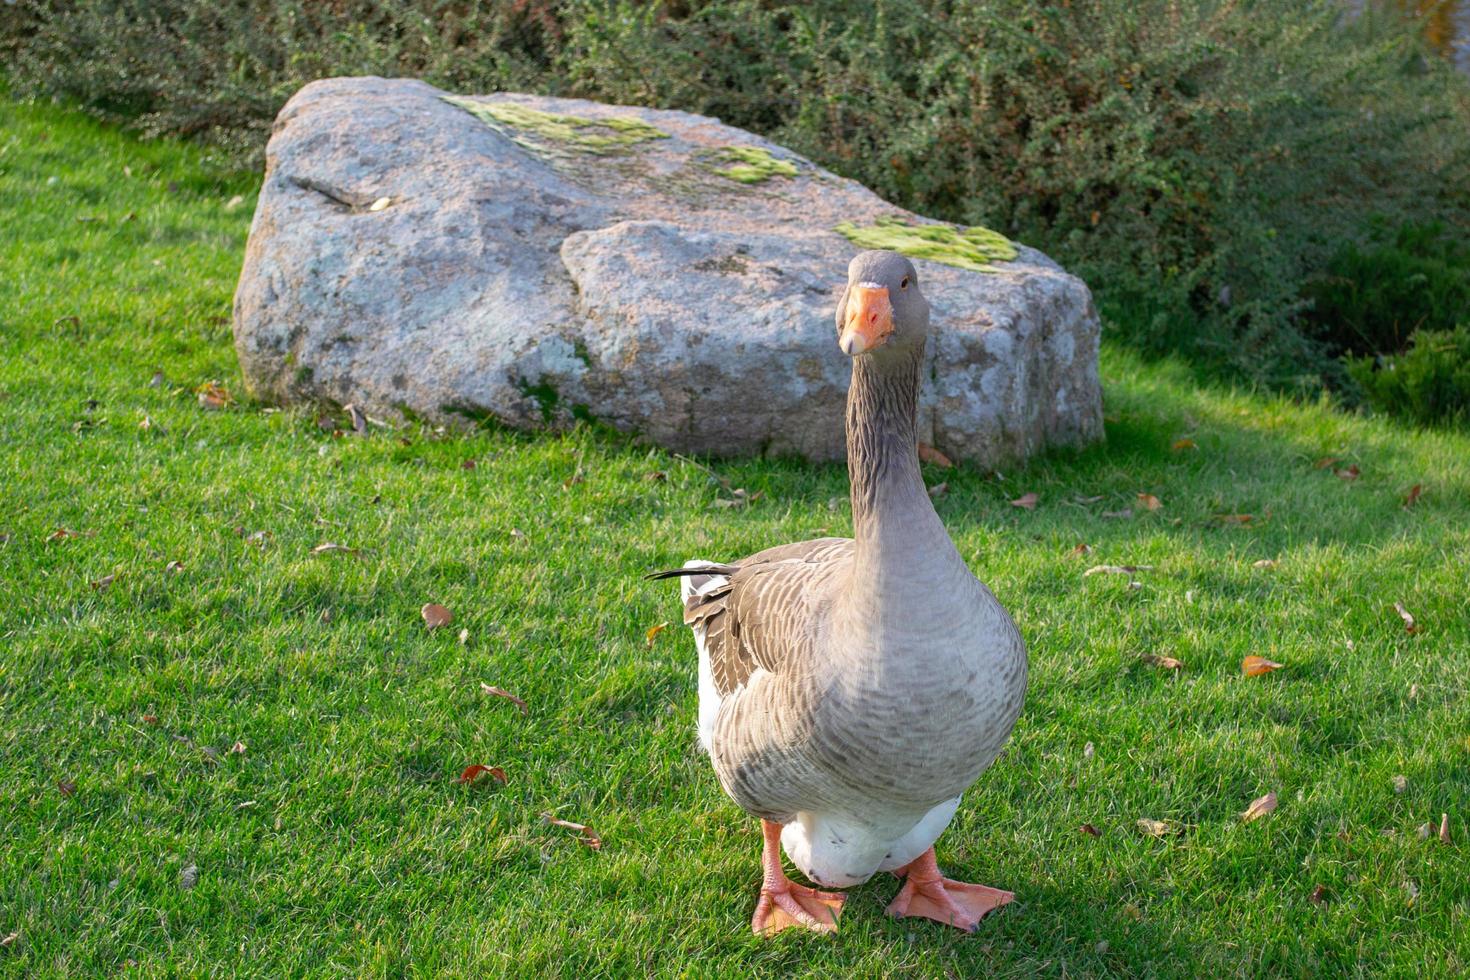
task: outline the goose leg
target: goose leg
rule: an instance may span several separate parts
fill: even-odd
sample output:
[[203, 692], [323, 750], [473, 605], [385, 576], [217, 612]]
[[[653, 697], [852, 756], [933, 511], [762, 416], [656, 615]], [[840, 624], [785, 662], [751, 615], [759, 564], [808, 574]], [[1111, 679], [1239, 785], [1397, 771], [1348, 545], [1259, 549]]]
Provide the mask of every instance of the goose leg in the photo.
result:
[[886, 909], [891, 917], [923, 916], [973, 933], [984, 914], [1015, 899], [1012, 893], [979, 885], [960, 882], [944, 877], [939, 870], [933, 847], [909, 864], [895, 870], [894, 874], [904, 877], [904, 883], [898, 895]]
[[780, 842], [781, 824], [762, 819], [763, 838], [763, 882], [751, 925], [754, 933], [770, 935], [793, 925], [821, 932], [836, 932], [837, 918], [845, 899], [844, 894], [821, 891], [794, 883], [786, 875], [783, 868]]

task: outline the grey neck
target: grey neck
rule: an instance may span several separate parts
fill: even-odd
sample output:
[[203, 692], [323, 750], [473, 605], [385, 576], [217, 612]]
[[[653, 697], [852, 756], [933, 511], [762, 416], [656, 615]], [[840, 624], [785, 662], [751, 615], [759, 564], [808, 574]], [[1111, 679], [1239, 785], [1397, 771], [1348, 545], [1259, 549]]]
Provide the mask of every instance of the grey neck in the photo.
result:
[[924, 573], [945, 571], [959, 557], [930, 500], [920, 472], [916, 442], [917, 399], [924, 351], [922, 342], [908, 352], [898, 352], [882, 361], [870, 355], [855, 357], [847, 404], [847, 448], [856, 553], [854, 586], [874, 600], [902, 585], [914, 587], [930, 576]]

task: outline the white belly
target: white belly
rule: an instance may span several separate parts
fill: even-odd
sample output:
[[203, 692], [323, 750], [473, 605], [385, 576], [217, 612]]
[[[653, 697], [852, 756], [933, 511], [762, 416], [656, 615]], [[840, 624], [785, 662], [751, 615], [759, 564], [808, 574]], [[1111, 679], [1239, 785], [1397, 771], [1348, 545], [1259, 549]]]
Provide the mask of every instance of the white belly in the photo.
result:
[[910, 863], [930, 848], [951, 822], [961, 799], [956, 797], [933, 808], [916, 819], [895, 818], [893, 822], [878, 826], [864, 825], [847, 818], [800, 812], [796, 820], [784, 825], [781, 837], [783, 848], [794, 864], [811, 880], [826, 887], [845, 887], [862, 883], [879, 871], [891, 871]]

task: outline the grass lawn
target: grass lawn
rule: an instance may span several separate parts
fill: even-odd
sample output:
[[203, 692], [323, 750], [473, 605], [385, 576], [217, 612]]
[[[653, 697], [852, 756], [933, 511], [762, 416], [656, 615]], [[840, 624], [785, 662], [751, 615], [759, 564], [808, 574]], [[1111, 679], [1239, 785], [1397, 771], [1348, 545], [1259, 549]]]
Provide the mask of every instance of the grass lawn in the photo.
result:
[[[230, 301], [253, 206], [253, 179], [218, 180], [193, 148], [133, 141], [65, 111], [0, 102], [0, 893], [0, 975], [163, 975], [1003, 975], [1450, 975], [1470, 971], [1470, 436], [1411, 430], [1246, 393], [1196, 388], [1187, 371], [1105, 347], [1108, 443], [997, 475], [964, 467], [925, 475], [948, 486], [937, 507], [972, 565], [1013, 613], [1031, 649], [1030, 697], [1006, 754], [969, 794], [938, 852], [946, 871], [1018, 893], [973, 936], [881, 914], [898, 885], [887, 875], [852, 891], [839, 936], [751, 937], [747, 926], [759, 879], [759, 827], [724, 797], [695, 740], [695, 656], [687, 630], [645, 631], [679, 617], [675, 586], [639, 576], [690, 557], [734, 558], [770, 544], [850, 529], [844, 469], [765, 461], [697, 463], [586, 428], [553, 437], [408, 427], [334, 438], [309, 410], [266, 408], [243, 396], [230, 339]], [[215, 379], [236, 396], [224, 409], [203, 408], [194, 389]], [[454, 781], [471, 762], [504, 767], [508, 783]], [[596, 852], [541, 814], [591, 825], [604, 843]], [[711, 474], [761, 497], [742, 510], [714, 506], [728, 491]], [[449, 606], [455, 622], [430, 632], [419, 616], [426, 601]], [[1239, 814], [1268, 791], [1280, 808], [1248, 824]], [[1241, 673], [1248, 654], [1285, 665], [1261, 677]], [[1152, 566], [1133, 575], [1082, 574], [1096, 564]], [[482, 682], [524, 697], [530, 713], [482, 692]], [[1174, 834], [1147, 836], [1139, 818], [1167, 821]], [[1028, 491], [1040, 496], [1034, 512], [1008, 504]], [[313, 556], [328, 541], [360, 551]], [[1410, 634], [1393, 603], [1418, 620]]]

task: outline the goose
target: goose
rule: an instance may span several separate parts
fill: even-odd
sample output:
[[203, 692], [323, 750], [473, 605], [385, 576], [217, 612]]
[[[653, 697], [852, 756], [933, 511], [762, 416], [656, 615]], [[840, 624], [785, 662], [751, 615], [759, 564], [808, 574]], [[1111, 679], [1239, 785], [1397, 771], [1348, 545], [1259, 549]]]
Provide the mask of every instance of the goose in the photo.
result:
[[[833, 933], [846, 895], [837, 891], [888, 870], [904, 880], [887, 913], [893, 917], [922, 916], [972, 932], [986, 913], [1014, 899], [1011, 892], [950, 879], [939, 871], [933, 845], [957, 812], [962, 793], [996, 760], [1021, 711], [1028, 676], [1024, 643], [1009, 614], [967, 567], [932, 505], [921, 476], [916, 443], [916, 405], [930, 315], [914, 265], [900, 253], [874, 250], [854, 256], [836, 313], [839, 348], [853, 364], [845, 417], [853, 534], [780, 545], [728, 564], [698, 559], [648, 577], [680, 579], [685, 623], [692, 628], [698, 653], [698, 735], [725, 793], [762, 823], [763, 878], [750, 927], [760, 935], [794, 926]], [[820, 889], [795, 883], [784, 873], [782, 849], [798, 869]]]

